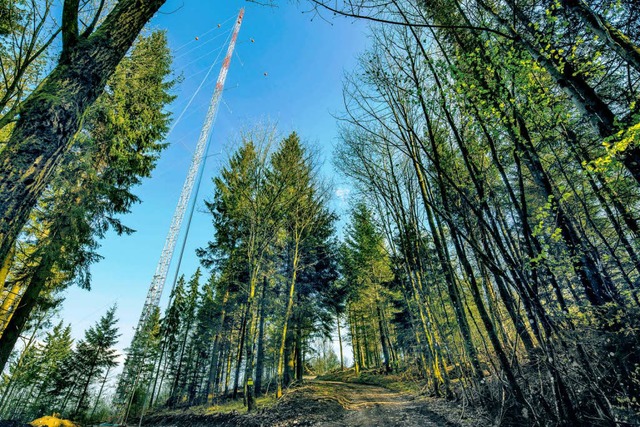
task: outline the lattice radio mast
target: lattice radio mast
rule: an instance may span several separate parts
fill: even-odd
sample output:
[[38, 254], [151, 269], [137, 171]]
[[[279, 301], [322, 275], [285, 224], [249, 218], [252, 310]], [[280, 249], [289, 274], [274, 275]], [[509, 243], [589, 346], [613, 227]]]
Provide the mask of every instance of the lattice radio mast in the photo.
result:
[[[166, 281], [169, 268], [189, 201], [192, 195], [196, 178], [203, 173], [203, 161], [209, 145], [211, 129], [216, 116], [230, 63], [244, 14], [244, 7], [239, 12], [228, 48], [216, 84], [203, 127], [198, 140], [192, 161], [177, 204], [166, 240], [141, 313], [134, 335], [132, 347], [145, 331], [154, 312], [158, 308]], [[130, 404], [130, 399], [138, 382], [142, 365], [141, 360], [134, 362], [129, 360], [131, 354], [127, 356], [120, 384], [126, 397], [124, 420], [126, 421]], [[147, 349], [142, 349], [142, 357]]]

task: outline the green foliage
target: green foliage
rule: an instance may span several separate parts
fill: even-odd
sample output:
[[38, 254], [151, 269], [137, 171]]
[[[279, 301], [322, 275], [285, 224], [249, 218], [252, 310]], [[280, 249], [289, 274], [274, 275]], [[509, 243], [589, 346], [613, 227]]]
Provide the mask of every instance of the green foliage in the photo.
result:
[[174, 82], [166, 80], [170, 70], [170, 57], [164, 33], [156, 32], [138, 42], [130, 55], [122, 61], [104, 94], [86, 114], [83, 130], [76, 135], [75, 148], [67, 154], [64, 164], [45, 196], [41, 200], [25, 233], [35, 249], [29, 257], [16, 263], [13, 274], [18, 277], [30, 276], [47, 261], [45, 280], [57, 274], [52, 287], [63, 287], [73, 280], [86, 289], [90, 287], [89, 265], [101, 258], [97, 252], [99, 241], [111, 226], [119, 234], [133, 231], [122, 224], [118, 216], [127, 212], [138, 199], [131, 191], [144, 177], [148, 177], [164, 144], [160, 142], [167, 130], [169, 118], [162, 110], [174, 97], [168, 93]]
[[[98, 259], [99, 241], [111, 227], [117, 234], [133, 232], [121, 222], [119, 216], [126, 213], [138, 199], [132, 192], [142, 179], [150, 176], [160, 152], [166, 145], [162, 140], [168, 130], [169, 116], [164, 110], [165, 106], [174, 99], [170, 92], [174, 82], [169, 79], [171, 59], [164, 32], [154, 32], [139, 40], [117, 69], [104, 93], [86, 114], [82, 129], [76, 136], [73, 149], [67, 153], [62, 167], [55, 176], [23, 234], [21, 256], [16, 259], [9, 276], [24, 288], [44, 287], [38, 303], [43, 304], [48, 294], [54, 295], [74, 281], [84, 287], [90, 287], [89, 266]], [[90, 354], [101, 337], [90, 335], [79, 344], [81, 362], [70, 357], [64, 358], [59, 364], [65, 367], [64, 372], [56, 371], [46, 389], [47, 399], [36, 399], [39, 407], [48, 411], [53, 405], [61, 405], [71, 411], [84, 412], [90, 402], [87, 396], [89, 389], [105, 371], [114, 366], [106, 359], [113, 359], [113, 351], [105, 353], [103, 360], [92, 360]], [[71, 369], [73, 365], [86, 367], [83, 373]], [[3, 346], [13, 346], [12, 342], [2, 341]]]
[[43, 80], [43, 76], [51, 67], [52, 58], [55, 54], [51, 54], [53, 41], [56, 37], [56, 22], [51, 17], [53, 6], [53, 0], [46, 0], [38, 2], [29, 2], [25, 0], [0, 0], [0, 63], [2, 84], [0, 88], [0, 150], [1, 152], [14, 127], [22, 103], [28, 96]]
[[[43, 295], [59, 292], [74, 282], [85, 288], [90, 288], [89, 266], [99, 259], [99, 241], [111, 227], [117, 234], [133, 232], [120, 221], [119, 216], [126, 213], [138, 199], [131, 191], [142, 179], [149, 176], [164, 145], [161, 141], [167, 131], [169, 116], [162, 109], [174, 98], [169, 92], [174, 82], [168, 79], [171, 60], [164, 33], [156, 32], [141, 38], [117, 69], [106, 91], [86, 114], [82, 130], [77, 134], [73, 150], [67, 152], [63, 164], [34, 211], [20, 241], [21, 255], [14, 264], [9, 275], [25, 289], [32, 289]], [[12, 348], [15, 343], [4, 340], [2, 346]], [[34, 308], [32, 302], [21, 309], [29, 312]]]
[[389, 286], [394, 277], [391, 262], [383, 236], [375, 224], [371, 210], [362, 202], [355, 204], [351, 213], [351, 220], [347, 226], [345, 239], [340, 252], [341, 258], [340, 267], [347, 293], [346, 297], [354, 361], [357, 371], [362, 367], [383, 366], [387, 372], [392, 371], [393, 355], [389, 344], [391, 331], [389, 323], [394, 312], [393, 301], [399, 297]]
[[345, 243], [342, 253], [343, 260], [342, 265], [343, 274], [356, 288], [365, 287], [390, 281], [393, 279], [390, 263], [384, 243], [382, 234], [377, 230], [372, 217], [372, 213], [365, 204], [359, 203], [353, 209], [351, 221], [347, 227]]
[[[213, 181], [214, 197], [206, 203], [213, 220], [213, 238], [206, 247], [197, 251], [203, 264], [212, 270], [208, 279], [201, 287], [201, 273], [199, 268], [187, 284], [182, 276], [172, 292], [169, 306], [162, 320], [160, 330], [160, 351], [151, 356], [155, 367], [154, 374], [145, 380], [151, 393], [146, 393], [146, 403], [152, 407], [192, 405], [210, 401], [217, 395], [228, 393], [235, 397], [242, 389], [241, 379], [257, 374], [254, 385], [268, 383], [270, 372], [276, 371], [280, 342], [285, 341], [284, 353], [288, 360], [287, 381], [291, 380], [295, 371], [304, 372], [305, 355], [313, 354], [307, 343], [315, 337], [329, 335], [335, 310], [328, 296], [337, 277], [337, 246], [333, 237], [335, 216], [326, 208], [326, 189], [318, 179], [315, 160], [296, 134], [289, 135], [271, 152], [273, 132], [255, 131], [230, 157], [228, 163]], [[144, 400], [141, 391], [129, 415], [135, 416], [141, 412]], [[283, 324], [289, 326], [288, 333], [283, 334]]]
[[[638, 46], [637, 9], [626, 2], [532, 2], [526, 3], [473, 1], [465, 3], [435, 0], [415, 6], [398, 4], [395, 19], [408, 21], [406, 28], [383, 26], [372, 30], [373, 45], [345, 84], [345, 114], [336, 165], [348, 177], [362, 203], [373, 213], [384, 236], [394, 280], [382, 287], [396, 292], [388, 297], [394, 312], [388, 329], [376, 325], [372, 290], [360, 297], [368, 311], [351, 302], [346, 313], [357, 368], [377, 365], [384, 337], [376, 337], [376, 329], [387, 330], [396, 341], [389, 346], [403, 353], [400, 364], [424, 377], [429, 391], [435, 394], [456, 392], [492, 407], [508, 388], [515, 411], [507, 417], [523, 424], [611, 424], [617, 419], [633, 420], [629, 404], [638, 393], [634, 378], [637, 289], [639, 279], [637, 214], [639, 210], [637, 128], [638, 64], [633, 58]], [[376, 268], [362, 261], [375, 251], [354, 252], [351, 236], [374, 235], [352, 221], [341, 258], [347, 288], [366, 285]], [[411, 23], [434, 24], [438, 27], [425, 29]], [[364, 248], [376, 247], [359, 236]]]
[[120, 334], [116, 325], [117, 321], [115, 314], [116, 307], [112, 306], [96, 325], [88, 329], [85, 333], [84, 339], [77, 342], [73, 362], [76, 373], [75, 380], [76, 384], [80, 385], [79, 390], [79, 396], [77, 400], [77, 405], [73, 413], [77, 417], [81, 412], [86, 412], [89, 407], [87, 396], [90, 386], [103, 375], [105, 371], [113, 368], [117, 366], [116, 360], [118, 356], [117, 352], [114, 347], [117, 343]]
[[5, 36], [10, 34], [14, 31], [14, 27], [16, 19], [15, 14], [17, 11], [13, 1], [9, 0], [0, 0], [0, 36]]
[[61, 322], [48, 331], [41, 344], [37, 343], [26, 346], [15, 363], [10, 366], [8, 374], [4, 378], [2, 398], [0, 405], [0, 413], [3, 417], [27, 420], [36, 418], [53, 411], [79, 419], [87, 419], [90, 415], [95, 387], [98, 386], [106, 372], [116, 367], [118, 354], [114, 347], [120, 335], [116, 326], [115, 305], [94, 325], [85, 331], [84, 338], [78, 341], [73, 349], [70, 324], [66, 326]]
[[[180, 328], [182, 324], [182, 316], [186, 309], [185, 290], [185, 284], [184, 275], [181, 275], [175, 285], [171, 292], [170, 299], [170, 304], [161, 320], [160, 327], [160, 333], [166, 358], [171, 361], [176, 360], [179, 347], [179, 340]], [[169, 362], [173, 365], [174, 363]]]

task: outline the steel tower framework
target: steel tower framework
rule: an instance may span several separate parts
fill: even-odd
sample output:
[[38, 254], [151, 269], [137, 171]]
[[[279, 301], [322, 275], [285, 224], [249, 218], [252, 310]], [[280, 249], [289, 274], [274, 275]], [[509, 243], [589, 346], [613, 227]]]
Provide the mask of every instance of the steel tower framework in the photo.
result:
[[202, 173], [202, 164], [209, 145], [208, 141], [217, 112], [233, 52], [244, 13], [242, 8], [239, 13], [221, 70], [217, 80], [215, 89], [195, 151], [194, 155], [175, 210], [167, 237], [147, 295], [137, 327], [136, 332], [143, 328], [151, 315], [154, 308], [159, 306], [160, 299], [165, 285], [169, 268], [188, 204], [191, 197], [198, 172]]
[[[203, 172], [203, 162], [209, 145], [211, 130], [217, 113], [230, 63], [244, 14], [244, 7], [239, 12], [222, 66], [217, 80], [215, 88], [187, 175], [186, 179], [183, 185], [178, 203], [176, 207], [160, 258], [150, 285], [134, 335], [130, 351], [134, 350], [135, 341], [141, 338], [154, 312], [158, 307], [166, 281], [170, 265], [188, 205], [194, 189], [195, 182]], [[130, 403], [129, 392], [131, 397], [139, 380], [140, 373], [143, 363], [139, 360], [135, 363], [126, 363], [131, 361], [126, 359], [121, 383], [122, 390], [127, 396], [124, 403], [126, 407], [124, 418], [126, 419]], [[141, 349], [143, 358], [147, 349]]]

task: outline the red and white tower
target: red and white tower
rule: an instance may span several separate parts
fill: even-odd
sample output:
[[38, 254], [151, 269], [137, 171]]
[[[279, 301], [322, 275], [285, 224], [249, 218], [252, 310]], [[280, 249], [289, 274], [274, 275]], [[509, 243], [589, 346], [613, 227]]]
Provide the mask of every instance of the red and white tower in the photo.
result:
[[239, 12], [224, 60], [221, 68], [205, 119], [183, 187], [181, 192], [155, 273], [152, 279], [125, 363], [117, 393], [123, 406], [122, 421], [127, 422], [132, 397], [141, 379], [141, 372], [146, 356], [146, 344], [148, 340], [143, 335], [148, 334], [149, 322], [154, 312], [158, 308], [166, 281], [169, 268], [184, 219], [194, 188], [194, 184], [200, 182], [204, 169], [203, 164], [209, 147], [212, 127], [216, 117], [230, 63], [244, 14], [244, 7]]

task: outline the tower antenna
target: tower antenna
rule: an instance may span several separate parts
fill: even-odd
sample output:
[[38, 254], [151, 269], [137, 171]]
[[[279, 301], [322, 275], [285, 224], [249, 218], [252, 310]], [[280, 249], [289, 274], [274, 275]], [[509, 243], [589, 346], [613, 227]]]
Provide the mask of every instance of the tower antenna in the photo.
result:
[[159, 304], [166, 281], [169, 268], [171, 262], [187, 208], [194, 189], [195, 182], [199, 182], [204, 170], [203, 163], [210, 141], [211, 130], [217, 113], [230, 63], [244, 14], [244, 7], [239, 12], [228, 48], [216, 84], [207, 113], [183, 187], [171, 223], [162, 252], [149, 288], [130, 348], [127, 353], [121, 378], [118, 385], [117, 395], [122, 406], [122, 423], [126, 422], [130, 411], [135, 391], [142, 379], [150, 333], [150, 321], [159, 308]]

